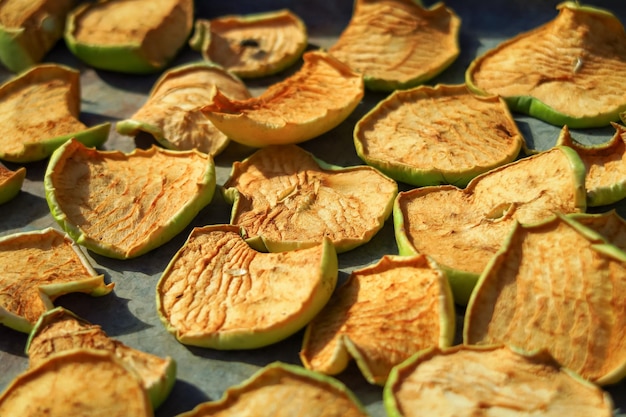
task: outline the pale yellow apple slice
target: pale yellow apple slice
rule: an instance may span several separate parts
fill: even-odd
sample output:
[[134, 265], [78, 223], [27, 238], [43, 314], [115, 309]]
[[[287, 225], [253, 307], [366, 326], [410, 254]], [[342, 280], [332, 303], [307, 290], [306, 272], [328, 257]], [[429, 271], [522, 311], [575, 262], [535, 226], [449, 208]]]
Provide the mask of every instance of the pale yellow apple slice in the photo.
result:
[[53, 301], [61, 295], [76, 292], [81, 292], [96, 296], [105, 295], [112, 291], [114, 283], [105, 284], [103, 275], [97, 273], [91, 265], [79, 247], [65, 235], [55, 229], [49, 228], [39, 231], [17, 233], [0, 238], [0, 323], [19, 331], [28, 333], [43, 313], [53, 308]]
[[323, 51], [310, 51], [303, 55], [304, 62], [299, 71], [287, 78], [272, 85], [262, 95], [246, 100], [234, 100], [226, 96], [218, 89], [213, 101], [202, 109], [207, 118], [220, 130], [235, 142], [254, 147], [262, 147], [270, 145], [299, 143], [316, 137], [334, 128], [346, 119], [357, 106], [364, 94], [363, 80], [361, 75], [353, 71], [344, 64]]
[[268, 345], [288, 337], [305, 326], [321, 309], [329, 299], [335, 287], [338, 274], [337, 258], [334, 248], [328, 239], [313, 247], [295, 251], [268, 254], [255, 251], [243, 240], [238, 227], [230, 225], [217, 225], [194, 229], [185, 244], [170, 262], [157, 284], [157, 310], [165, 327], [183, 344], [219, 349], [250, 349]]
[[338, 374], [347, 367], [350, 357], [354, 358], [366, 379], [373, 384], [384, 384], [392, 368], [420, 350], [436, 346], [446, 347], [452, 345], [455, 329], [455, 310], [451, 291], [445, 275], [433, 262], [423, 255], [411, 256], [385, 256], [378, 262], [370, 266], [353, 271], [348, 279], [336, 292], [327, 305], [307, 327], [300, 356], [305, 367], [326, 374]]

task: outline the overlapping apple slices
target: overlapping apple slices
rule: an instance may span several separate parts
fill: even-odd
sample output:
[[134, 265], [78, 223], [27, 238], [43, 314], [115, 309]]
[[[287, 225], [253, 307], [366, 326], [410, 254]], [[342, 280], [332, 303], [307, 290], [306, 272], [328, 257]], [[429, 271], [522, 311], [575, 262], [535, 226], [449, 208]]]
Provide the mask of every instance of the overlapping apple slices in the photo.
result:
[[139, 256], [167, 242], [186, 227], [204, 206], [209, 205], [215, 190], [215, 167], [211, 156], [195, 151], [171, 151], [154, 146], [147, 150], [137, 149], [128, 154], [117, 151], [102, 151], [87, 147], [74, 140], [69, 140], [52, 155], [44, 177], [44, 185], [47, 201], [53, 216], [62, 228], [78, 243], [99, 254], [110, 257], [125, 259]]
[[436, 346], [446, 347], [452, 344], [455, 328], [455, 316], [454, 301], [446, 278], [442, 271], [424, 255], [411, 256], [385, 256], [375, 264], [352, 272], [349, 278], [336, 292], [327, 305], [307, 327], [300, 356], [305, 367], [326, 374], [338, 374], [347, 367], [350, 355], [354, 358], [366, 379], [373, 384], [384, 384], [392, 368], [420, 350]]
[[518, 111], [559, 126], [567, 125], [571, 128], [580, 128], [604, 126], [619, 119], [619, 114], [626, 110], [626, 91], [621, 87], [626, 80], [626, 33], [621, 22], [608, 11], [568, 1], [558, 5], [559, 14], [555, 19], [537, 28], [506, 41], [473, 61], [466, 71], [466, 81], [469, 87], [476, 92], [500, 95], [507, 100], [513, 111]]
[[394, 92], [358, 121], [354, 130], [354, 142], [357, 153], [367, 164], [375, 167], [396, 180], [417, 186], [447, 184], [452, 184], [463, 187], [474, 177], [491, 169], [515, 160], [523, 145], [524, 140], [504, 100], [496, 96], [480, 97], [470, 92], [465, 85], [438, 85], [434, 87], [422, 86], [409, 90], [401, 90]]
[[0, 204], [4, 204], [14, 198], [21, 190], [26, 173], [26, 169], [22, 167], [14, 171], [7, 168], [7, 167], [0, 163]]
[[486, 344], [501, 343], [527, 351], [546, 350], [563, 366], [600, 385], [617, 382], [626, 375], [626, 302], [623, 295], [626, 290], [626, 253], [608, 242], [598, 233], [563, 215], [559, 215], [538, 224], [516, 226], [497, 255], [481, 277], [467, 307], [464, 330], [464, 344]]
[[216, 87], [226, 95], [234, 99], [243, 100], [252, 96], [243, 82], [219, 66], [208, 63], [195, 63], [174, 68], [165, 72], [154, 85], [146, 103], [129, 119], [118, 122], [115, 129], [120, 133], [126, 135], [135, 135], [141, 131], [149, 133], [164, 147], [175, 150], [190, 150], [195, 149], [214, 156], [220, 153], [229, 143], [228, 137], [209, 122], [199, 109], [212, 101]]
[[353, 393], [341, 382], [333, 378], [292, 365], [279, 362], [274, 362], [261, 369], [249, 378], [238, 385], [228, 389], [220, 400], [200, 404], [191, 411], [182, 414], [178, 417], [238, 416], [279, 417], [297, 416], [302, 417], [368, 417], [367, 413], [362, 405]]
[[34, 67], [6, 82], [0, 88], [0, 159], [13, 162], [31, 162], [47, 158], [57, 148], [72, 137], [90, 146], [97, 146], [106, 141], [110, 130], [110, 122], [88, 128], [79, 120], [80, 106], [80, 85], [79, 72], [71, 68], [56, 64], [43, 64]]
[[366, 87], [372, 90], [389, 91], [413, 87], [431, 79], [447, 68], [458, 57], [460, 50], [458, 42], [461, 20], [453, 11], [440, 2], [428, 9], [424, 9], [420, 0], [356, 0], [352, 18], [334, 45], [329, 48], [329, 53], [355, 70], [363, 74]]
[[384, 222], [391, 214], [398, 188], [396, 183], [373, 168], [365, 166], [343, 168], [327, 164], [295, 145], [269, 146], [259, 150], [243, 161], [234, 163], [229, 179], [224, 184], [224, 198], [233, 204], [230, 222], [243, 228], [252, 246], [261, 251], [277, 252], [319, 244], [326, 237], [330, 239], [339, 253], [344, 252], [366, 243], [384, 226]]
[[383, 392], [384, 404], [388, 415], [392, 417], [414, 417], [426, 415], [465, 417], [484, 416], [520, 417], [525, 416], [559, 417], [565, 415], [573, 417], [611, 417], [613, 413], [613, 403], [609, 395], [600, 388], [561, 366], [546, 352], [524, 353], [500, 346], [480, 347], [459, 345], [448, 349], [432, 349], [420, 352], [394, 369]]
[[53, 356], [75, 349], [90, 349], [109, 352], [113, 354], [141, 378], [143, 386], [149, 395], [153, 408], [157, 409], [170, 393], [176, 379], [176, 364], [170, 357], [162, 358], [130, 347], [116, 340], [112, 339], [103, 331], [101, 327], [90, 323], [62, 307], [58, 307], [43, 313], [30, 333], [26, 349], [29, 359], [29, 368], [35, 368]]
[[217, 349], [250, 349], [272, 344], [289, 336], [305, 326], [321, 309], [329, 299], [336, 285], [338, 270], [336, 253], [328, 238], [311, 248], [274, 254], [260, 253], [251, 248], [242, 237], [240, 228], [232, 225], [217, 225], [194, 229], [183, 247], [170, 262], [157, 284], [157, 308], [163, 324], [181, 343]]
[[287, 78], [272, 85], [262, 95], [246, 100], [233, 100], [226, 96], [218, 89], [212, 102], [201, 109], [207, 118], [231, 139], [242, 144], [254, 147], [262, 147], [270, 145], [299, 143], [316, 137], [332, 129], [345, 120], [357, 106], [364, 94], [363, 80], [361, 75], [353, 71], [324, 51], [310, 51], [303, 54], [304, 63], [299, 71]]
[[473, 179], [464, 190], [451, 185], [424, 187], [399, 193], [394, 208], [394, 223], [397, 244], [401, 255], [420, 253], [431, 256], [446, 271], [457, 303], [465, 305], [479, 276], [504, 242], [515, 222], [528, 223], [539, 222], [556, 212], [569, 213], [585, 211], [586, 202], [584, 165], [574, 150], [566, 147], [557, 147], [494, 169]]
[[300, 18], [289, 10], [283, 9], [274, 11], [245, 15], [230, 15], [209, 20], [201, 19], [196, 20], [194, 33], [189, 43], [192, 48], [200, 51], [204, 59], [218, 64], [230, 72], [242, 78], [262, 77], [274, 74], [294, 65], [301, 56], [308, 44], [308, 38], [306, 26]]
[[0, 396], [0, 415], [5, 416], [40, 417], [88, 416], [97, 417], [152, 417], [154, 413], [147, 394], [143, 388], [140, 378], [111, 353], [94, 350], [79, 349], [65, 352], [54, 356], [17, 376]]
[[75, 56], [87, 64], [95, 68], [134, 74], [150, 73], [158, 71], [171, 62], [178, 52], [185, 44], [193, 28], [194, 10], [193, 0], [161, 0], [157, 2], [150, 0], [131, 0], [111, 1], [102, 0], [93, 2], [84, 2], [68, 15], [64, 36], [67, 47]]
[[585, 165], [587, 171], [585, 185], [587, 192], [587, 204], [593, 207], [611, 204], [626, 198], [626, 143], [626, 128], [621, 125], [614, 123], [615, 133], [609, 141], [595, 145], [584, 145], [573, 138], [568, 127], [564, 125], [557, 141], [557, 145], [567, 146], [576, 150]]
[[76, 3], [76, 0], [13, 0], [0, 3], [0, 62], [13, 72], [20, 72], [40, 62], [48, 51], [63, 37], [66, 16]]
[[41, 231], [17, 233], [0, 238], [0, 323], [22, 332], [29, 332], [42, 314], [53, 307], [53, 301], [61, 295], [80, 291], [95, 296], [105, 295], [112, 291], [114, 283], [105, 284], [103, 277], [96, 272], [78, 246], [65, 235], [55, 229], [49, 228]]

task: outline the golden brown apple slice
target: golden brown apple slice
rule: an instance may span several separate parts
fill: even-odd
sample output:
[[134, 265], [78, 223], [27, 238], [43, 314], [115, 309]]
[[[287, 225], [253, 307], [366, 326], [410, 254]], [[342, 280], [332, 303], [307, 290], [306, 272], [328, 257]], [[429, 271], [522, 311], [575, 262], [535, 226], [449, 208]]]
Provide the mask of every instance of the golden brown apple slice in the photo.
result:
[[337, 257], [332, 244], [326, 239], [316, 246], [302, 250], [272, 254], [260, 253], [251, 248], [242, 237], [238, 227], [230, 225], [217, 225], [194, 229], [183, 247], [174, 257], [157, 283], [157, 309], [164, 326], [183, 344], [220, 349], [250, 349], [268, 345], [283, 339], [301, 329], [318, 313], [328, 300], [335, 287], [338, 274]]
[[394, 369], [383, 392], [385, 409], [390, 417], [415, 417], [425, 415], [467, 417], [483, 416], [504, 417], [518, 417], [540, 415], [544, 417], [560, 417], [565, 415], [573, 417], [611, 417], [613, 413], [613, 404], [610, 396], [595, 385], [590, 383], [571, 371], [563, 368], [546, 352], [524, 353], [498, 346], [482, 347], [460, 345], [447, 349], [432, 349], [421, 352]]
[[371, 167], [359, 166], [344, 168], [328, 165], [317, 159], [313, 155], [294, 145], [271, 146], [260, 150], [243, 161], [234, 163], [229, 179], [224, 183], [225, 199], [233, 204], [231, 223], [241, 226], [249, 237], [255, 239], [250, 242], [256, 249], [276, 252], [319, 244], [325, 237], [330, 239], [338, 252], [344, 252], [366, 243], [380, 230], [391, 213], [394, 199], [397, 193], [397, 184]]
[[453, 11], [440, 2], [427, 9], [422, 6], [421, 1], [411, 0], [356, 0], [352, 18], [334, 45], [329, 49], [329, 53], [355, 70], [363, 74], [366, 87], [372, 90], [389, 91], [413, 87], [431, 79], [448, 67], [458, 57], [460, 50], [458, 42], [461, 20]]
[[78, 246], [65, 235], [54, 229], [50, 228], [41, 231], [17, 233], [0, 238], [0, 323], [19, 331], [29, 333], [43, 312], [53, 308], [53, 301], [61, 295], [76, 292], [81, 292], [96, 296], [105, 295], [112, 291], [114, 284], [104, 284], [104, 277], [96, 272]]
[[436, 346], [446, 347], [452, 344], [455, 328], [455, 310], [451, 291], [445, 275], [433, 262], [423, 255], [409, 257], [385, 256], [375, 264], [352, 272], [349, 278], [336, 292], [327, 305], [307, 327], [300, 356], [305, 368], [328, 374], [338, 374], [346, 368], [350, 357], [354, 358], [366, 379], [373, 384], [384, 384], [392, 368], [420, 350]]
[[465, 344], [491, 344], [498, 343], [516, 347], [525, 351], [546, 350], [563, 366], [600, 385], [617, 382], [626, 375], [626, 301], [623, 296], [626, 290], [626, 253], [609, 243], [600, 235], [565, 216], [561, 215], [535, 225], [517, 225], [499, 252], [481, 277], [469, 302], [465, 318], [464, 339]]
[[615, 209], [613, 209], [606, 212], [597, 214], [584, 213], [572, 214], [567, 216], [581, 224], [592, 229], [601, 235], [612, 244], [626, 252], [626, 220], [621, 217]]
[[514, 161], [522, 147], [524, 140], [504, 100], [496, 96], [481, 97], [469, 92], [465, 85], [438, 85], [434, 87], [422, 86], [410, 90], [396, 91], [383, 100], [357, 122], [354, 131], [354, 141], [357, 153], [367, 164], [375, 167], [396, 180], [417, 186], [449, 184], [465, 187], [472, 178], [493, 168]]
[[7, 167], [0, 163], [0, 204], [6, 203], [15, 197], [21, 190], [26, 173], [26, 169], [22, 167], [14, 171], [7, 168]]

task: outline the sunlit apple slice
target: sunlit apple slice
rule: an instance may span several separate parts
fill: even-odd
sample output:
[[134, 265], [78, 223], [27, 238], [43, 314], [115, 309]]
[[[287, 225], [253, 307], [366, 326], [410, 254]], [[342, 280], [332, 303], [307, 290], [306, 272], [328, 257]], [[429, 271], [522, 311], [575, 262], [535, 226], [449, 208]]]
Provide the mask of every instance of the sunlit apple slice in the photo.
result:
[[572, 0], [558, 5], [559, 14], [556, 18], [541, 26], [508, 40], [474, 60], [468, 68], [465, 76], [468, 87], [477, 92], [499, 95], [506, 99], [512, 110], [521, 112], [558, 126], [567, 125], [571, 128], [582, 128], [608, 125], [612, 121], [619, 121], [619, 113], [626, 111], [626, 90], [622, 87], [626, 81], [626, 33], [622, 24], [615, 15], [606, 10], [582, 5]]
[[570, 213], [586, 211], [586, 195], [584, 187], [585, 170], [582, 162], [574, 150], [566, 147], [557, 147], [494, 169], [473, 179], [464, 190], [448, 185], [417, 188], [398, 194], [394, 208], [394, 223], [397, 244], [401, 255], [421, 253], [430, 256], [446, 270], [457, 304], [465, 304], [479, 276], [504, 242], [515, 222], [530, 223], [541, 221], [556, 212]]
[[26, 169], [22, 167], [14, 171], [7, 168], [7, 167], [0, 163], [0, 204], [4, 204], [14, 198], [21, 190], [26, 173]]
[[326, 239], [316, 246], [302, 250], [271, 254], [257, 252], [248, 245], [242, 237], [238, 227], [230, 225], [217, 225], [194, 229], [183, 247], [174, 257], [157, 283], [157, 310], [165, 326], [181, 343], [217, 349], [250, 349], [268, 345], [288, 337], [303, 327], [318, 313], [328, 300], [336, 285], [338, 270], [336, 253], [330, 241]]
[[243, 161], [234, 163], [229, 179], [223, 184], [226, 201], [233, 203], [231, 223], [241, 226], [252, 240], [250, 244], [258, 250], [276, 252], [319, 244], [325, 237], [330, 239], [338, 252], [344, 252], [366, 243], [383, 227], [386, 219], [391, 215], [394, 199], [397, 194], [397, 183], [370, 167], [360, 166], [345, 168], [329, 165], [317, 159], [311, 154], [294, 145], [270, 146], [259, 150]]
[[218, 89], [212, 102], [201, 109], [207, 118], [231, 139], [242, 144], [254, 147], [261, 147], [274, 144], [294, 144], [314, 138], [334, 128], [347, 118], [357, 106], [364, 94], [362, 76], [323, 51], [310, 51], [303, 54], [304, 64], [295, 74], [271, 86], [262, 95], [246, 100], [234, 100], [227, 97]]
[[90, 349], [106, 351], [112, 353], [118, 358], [129, 368], [136, 372], [149, 395], [152, 404], [155, 409], [168, 397], [176, 379], [176, 364], [172, 358], [162, 358], [130, 347], [116, 340], [109, 338], [100, 326], [94, 325], [79, 317], [62, 307], [58, 307], [44, 313], [37, 322], [30, 334], [26, 349], [29, 359], [29, 368], [35, 368], [53, 356], [75, 349]]
[[358, 156], [368, 164], [377, 168], [394, 179], [416, 186], [451, 184], [463, 187], [474, 177], [491, 169], [515, 160], [521, 150], [524, 140], [504, 100], [496, 96], [481, 97], [469, 92], [465, 85], [438, 85], [434, 87], [422, 86], [409, 90], [397, 90], [378, 104], [357, 123], [354, 130], [354, 142]]
[[66, 16], [78, 1], [75, 0], [6, 0], [0, 3], [0, 62], [10, 70], [14, 72], [20, 72], [40, 62], [46, 54], [63, 36], [65, 25]]
[[300, 367], [279, 362], [268, 364], [242, 383], [227, 389], [220, 400], [200, 404], [190, 411], [182, 414], [178, 417], [240, 416], [271, 417], [295, 416], [302, 417], [368, 417], [367, 413], [357, 397], [341, 382], [331, 377], [310, 371]]
[[136, 257], [164, 244], [180, 232], [189, 224], [202, 208], [209, 204], [215, 191], [215, 166], [210, 156], [196, 151], [171, 151], [154, 146], [147, 150], [137, 149], [128, 154], [117, 151], [101, 151], [87, 147], [71, 139], [52, 155], [44, 179], [45, 194], [53, 217], [76, 242], [99, 254], [110, 257], [124, 259]]
[[611, 204], [626, 198], [626, 146], [625, 142], [626, 134], [626, 127], [613, 123], [616, 132], [612, 138], [607, 142], [595, 145], [584, 145], [573, 138], [567, 126], [563, 127], [556, 144], [573, 148], [578, 153], [586, 167], [587, 172], [585, 186], [587, 193], [587, 204], [592, 207]]
[[458, 42], [461, 20], [453, 11], [440, 2], [426, 10], [420, 0], [356, 0], [352, 18], [334, 45], [330, 47], [329, 53], [355, 70], [363, 74], [366, 87], [372, 90], [389, 91], [413, 87], [431, 79], [443, 71], [458, 57], [460, 50]]
[[385, 256], [376, 264], [353, 271], [348, 279], [336, 292], [327, 305], [307, 327], [300, 356], [305, 367], [326, 374], [338, 374], [346, 368], [350, 357], [354, 358], [366, 379], [373, 384], [384, 384], [392, 368], [420, 350], [436, 346], [446, 347], [451, 345], [454, 337], [455, 319], [454, 301], [445, 275], [433, 262], [423, 255], [409, 257], [395, 256]]
[[261, 77], [277, 73], [295, 64], [301, 56], [308, 44], [308, 37], [305, 24], [299, 17], [288, 9], [244, 15], [230, 15], [209, 20], [201, 19], [196, 20], [194, 34], [190, 41], [190, 47], [200, 51], [205, 60], [217, 63], [230, 72], [244, 78]]
[[141, 384], [141, 379], [110, 352], [82, 349], [69, 351], [52, 357], [47, 360], [17, 376], [0, 396], [0, 415], [5, 416], [36, 417], [55, 417], [78, 416], [103, 417], [153, 417], [153, 411], [147, 394]]
[[200, 108], [211, 102], [215, 93], [215, 88], [219, 88], [226, 95], [234, 99], [243, 100], [252, 96], [242, 81], [218, 66], [208, 63], [193, 63], [171, 69], [162, 75], [153, 87], [146, 103], [131, 117], [116, 124], [117, 132], [126, 135], [135, 135], [142, 131], [150, 134], [164, 147], [175, 150], [188, 150], [197, 149], [201, 152], [214, 156], [220, 153], [227, 145], [229, 141], [226, 135], [217, 129], [201, 112]]
[[394, 369], [383, 392], [385, 408], [389, 417], [447, 416], [464, 417], [486, 416], [501, 417], [516, 417], [531, 416], [554, 417], [568, 416], [573, 417], [611, 417], [613, 413], [613, 402], [606, 392], [569, 370], [561, 367], [547, 352], [525, 353], [498, 346], [482, 347], [460, 345], [447, 349], [432, 349], [421, 352]]
[[158, 71], [170, 63], [184, 45], [193, 28], [194, 8], [193, 0], [118, 0], [114, 1], [100, 0], [93, 2], [85, 2], [71, 12], [68, 17], [64, 35], [67, 47], [74, 55], [87, 64], [95, 68], [126, 73], [149, 73]]
[[17, 233], [0, 238], [0, 323], [19, 331], [29, 333], [43, 312], [54, 308], [53, 302], [59, 296], [75, 292], [81, 292], [96, 296], [105, 295], [112, 291], [114, 283], [105, 284], [103, 275], [98, 275], [79, 247], [66, 236], [55, 229], [49, 228], [41, 231]]
[[626, 220], [621, 217], [615, 209], [613, 209], [606, 212], [595, 214], [585, 213], [571, 214], [567, 216], [583, 225], [592, 229], [601, 235], [612, 244], [626, 252]]
[[528, 351], [545, 349], [563, 366], [600, 385], [614, 383], [626, 376], [626, 301], [623, 296], [626, 291], [626, 253], [606, 241], [601, 235], [565, 216], [561, 215], [534, 225], [517, 225], [501, 249], [482, 275], [468, 304], [465, 318], [464, 344], [488, 344], [501, 343]]
[[110, 122], [88, 128], [78, 119], [80, 111], [80, 73], [71, 68], [56, 64], [40, 64], [0, 85], [0, 159], [13, 162], [31, 162], [47, 158], [52, 152], [72, 137], [90, 146], [98, 146], [107, 140], [110, 128]]

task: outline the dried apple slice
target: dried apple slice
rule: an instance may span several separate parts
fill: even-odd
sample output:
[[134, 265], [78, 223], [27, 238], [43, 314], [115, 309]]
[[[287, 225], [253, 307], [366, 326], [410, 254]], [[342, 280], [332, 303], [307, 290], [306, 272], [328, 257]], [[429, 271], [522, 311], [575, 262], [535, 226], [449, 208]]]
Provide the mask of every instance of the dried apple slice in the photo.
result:
[[52, 357], [37, 366], [17, 376], [0, 396], [0, 416], [39, 417], [43, 416], [50, 417], [81, 416], [102, 417], [153, 417], [153, 412], [148, 396], [141, 384], [140, 378], [111, 353], [101, 351], [80, 349], [66, 352]]
[[284, 9], [274, 11], [244, 15], [230, 15], [209, 20], [201, 19], [196, 20], [194, 33], [189, 43], [192, 48], [201, 52], [204, 59], [217, 63], [233, 74], [243, 78], [263, 77], [277, 73], [295, 64], [308, 45], [308, 38], [306, 26], [300, 18], [289, 10]]
[[571, 129], [604, 126], [619, 119], [619, 114], [626, 110], [626, 90], [620, 87], [626, 82], [626, 33], [621, 22], [609, 11], [568, 1], [557, 6], [559, 12], [557, 17], [548, 23], [508, 40], [474, 60], [466, 71], [466, 82], [471, 89], [482, 94], [486, 93], [503, 96], [513, 111], [521, 112], [558, 126], [568, 125]]
[[341, 382], [333, 378], [304, 369], [300, 367], [279, 362], [274, 362], [261, 369], [240, 384], [229, 388], [220, 400], [200, 404], [190, 411], [182, 414], [178, 417], [238, 416], [277, 417], [295, 416], [302, 417], [368, 417], [367, 412], [354, 394]]
[[17, 233], [0, 238], [0, 323], [21, 332], [29, 333], [43, 312], [54, 308], [53, 301], [59, 296], [74, 292], [81, 292], [96, 296], [106, 295], [113, 290], [114, 283], [104, 284], [104, 277], [96, 272], [78, 246], [65, 235], [55, 229], [50, 228], [39, 231]]
[[217, 225], [194, 229], [183, 247], [170, 262], [157, 284], [157, 309], [164, 326], [183, 344], [220, 349], [250, 349], [272, 344], [289, 336], [305, 326], [325, 305], [335, 287], [338, 275], [337, 256], [332, 244], [326, 239], [315, 247], [294, 251], [274, 254], [260, 253], [249, 247], [241, 235], [238, 227], [230, 225]]
[[392, 368], [418, 351], [434, 346], [446, 347], [451, 345], [454, 337], [455, 319], [454, 303], [449, 285], [443, 272], [425, 256], [385, 256], [376, 264], [353, 271], [348, 279], [336, 292], [327, 305], [307, 327], [300, 356], [305, 368], [328, 374], [338, 374], [347, 367], [350, 356], [354, 358], [366, 379], [373, 384], [384, 384]]
[[189, 224], [202, 208], [211, 202], [215, 188], [215, 166], [210, 156], [196, 151], [171, 151], [154, 146], [147, 150], [137, 149], [128, 154], [117, 151], [101, 151], [86, 147], [74, 140], [70, 140], [52, 155], [44, 177], [45, 194], [52, 215], [62, 228], [78, 243], [99, 254], [114, 258], [125, 259], [139, 256], [164, 244], [180, 232]]
[[116, 123], [117, 132], [126, 135], [135, 135], [141, 131], [149, 133], [164, 147], [175, 150], [186, 150], [197, 149], [201, 152], [214, 156], [220, 153], [229, 143], [228, 137], [209, 122], [199, 109], [212, 101], [216, 87], [229, 97], [239, 100], [250, 98], [251, 94], [241, 80], [214, 64], [195, 63], [174, 68], [164, 73], [154, 85], [146, 103], [129, 119]]
[[584, 213], [572, 214], [567, 216], [581, 224], [592, 229], [601, 235], [612, 244], [626, 252], [626, 220], [619, 215], [615, 209], [613, 209], [607, 212], [595, 214]]
[[46, 54], [63, 36], [66, 17], [75, 4], [77, 0], [7, 0], [0, 3], [0, 62], [13, 72], [20, 72], [40, 62]]
[[100, 0], [95, 2], [85, 2], [69, 14], [64, 36], [69, 50], [82, 61], [95, 68], [126, 73], [150, 73], [158, 71], [171, 62], [178, 52], [185, 44], [193, 28], [194, 7], [193, 0], [161, 0], [157, 2], [150, 0], [118, 0], [114, 1]]
[[242, 227], [251, 239], [250, 244], [258, 250], [276, 252], [318, 244], [326, 237], [330, 238], [339, 254], [366, 243], [383, 227], [386, 219], [391, 215], [394, 199], [398, 191], [396, 183], [373, 168], [365, 166], [343, 168], [326, 164], [294, 144], [262, 148], [243, 161], [234, 163], [229, 179], [224, 184], [224, 199], [233, 204], [231, 223]]
[[316, 137], [334, 128], [348, 117], [357, 106], [364, 94], [362, 77], [328, 54], [322, 51], [311, 51], [303, 54], [304, 64], [297, 73], [271, 86], [262, 95], [246, 100], [231, 100], [218, 89], [212, 102], [201, 109], [208, 119], [231, 139], [239, 143], [254, 147], [261, 147], [270, 145], [299, 143]]
[[626, 301], [623, 296], [626, 289], [626, 253], [608, 243], [602, 236], [564, 216], [560, 215], [535, 225], [517, 225], [480, 279], [467, 307], [463, 337], [466, 344], [488, 344], [501, 343], [528, 351], [545, 349], [563, 366], [600, 385], [614, 383], [626, 376]]
[[37, 322], [29, 335], [26, 351], [29, 357], [29, 368], [35, 368], [53, 356], [75, 349], [89, 349], [105, 351], [112, 353], [141, 378], [143, 387], [147, 391], [154, 409], [158, 408], [163, 401], [167, 398], [176, 380], [176, 363], [170, 357], [162, 358], [130, 347], [116, 340], [112, 339], [98, 326], [90, 323], [62, 307], [58, 307], [44, 313]]
[[494, 169], [473, 179], [464, 190], [451, 185], [424, 187], [399, 193], [394, 208], [394, 222], [396, 239], [401, 255], [422, 253], [430, 256], [446, 270], [456, 302], [461, 305], [466, 303], [479, 276], [504, 242], [515, 222], [530, 223], [541, 221], [556, 212], [570, 213], [586, 211], [586, 195], [584, 187], [585, 170], [582, 162], [574, 150], [566, 147], [556, 147], [549, 150]]
[[461, 20], [453, 11], [440, 2], [428, 9], [424, 8], [420, 0], [356, 0], [352, 18], [334, 45], [330, 47], [329, 53], [355, 70], [363, 74], [366, 87], [371, 90], [388, 91], [413, 87], [434, 78], [456, 60], [460, 52], [458, 41]]
[[21, 190], [26, 173], [26, 169], [22, 167], [14, 171], [7, 168], [7, 167], [0, 163], [0, 204], [4, 204], [14, 198]]
[[432, 349], [421, 352], [394, 369], [383, 392], [385, 409], [390, 417], [414, 417], [427, 415], [464, 417], [487, 416], [517, 417], [530, 416], [555, 417], [567, 416], [572, 417], [611, 417], [613, 413], [613, 403], [608, 393], [569, 370], [562, 367], [546, 352], [524, 353], [498, 346], [482, 347], [460, 345], [447, 349]]
[[556, 144], [573, 148], [580, 156], [587, 170], [585, 185], [587, 192], [587, 204], [593, 207], [611, 204], [626, 198], [626, 146], [625, 142], [626, 134], [626, 127], [613, 123], [616, 132], [610, 140], [604, 143], [595, 145], [583, 145], [573, 139], [567, 126], [563, 127]]
[[56, 64], [43, 64], [34, 67], [0, 86], [0, 159], [13, 162], [30, 162], [44, 159], [50, 156], [54, 150], [72, 137], [90, 146], [98, 146], [107, 140], [110, 128], [110, 122], [88, 128], [78, 119], [80, 111], [80, 85], [79, 72], [71, 68]]
[[354, 131], [354, 142], [357, 154], [362, 160], [398, 181], [417, 186], [451, 184], [463, 187], [474, 177], [491, 169], [515, 160], [522, 147], [524, 140], [504, 100], [496, 96], [482, 97], [469, 92], [465, 85], [438, 85], [434, 87], [422, 86], [409, 90], [396, 91], [379, 103], [356, 124]]

